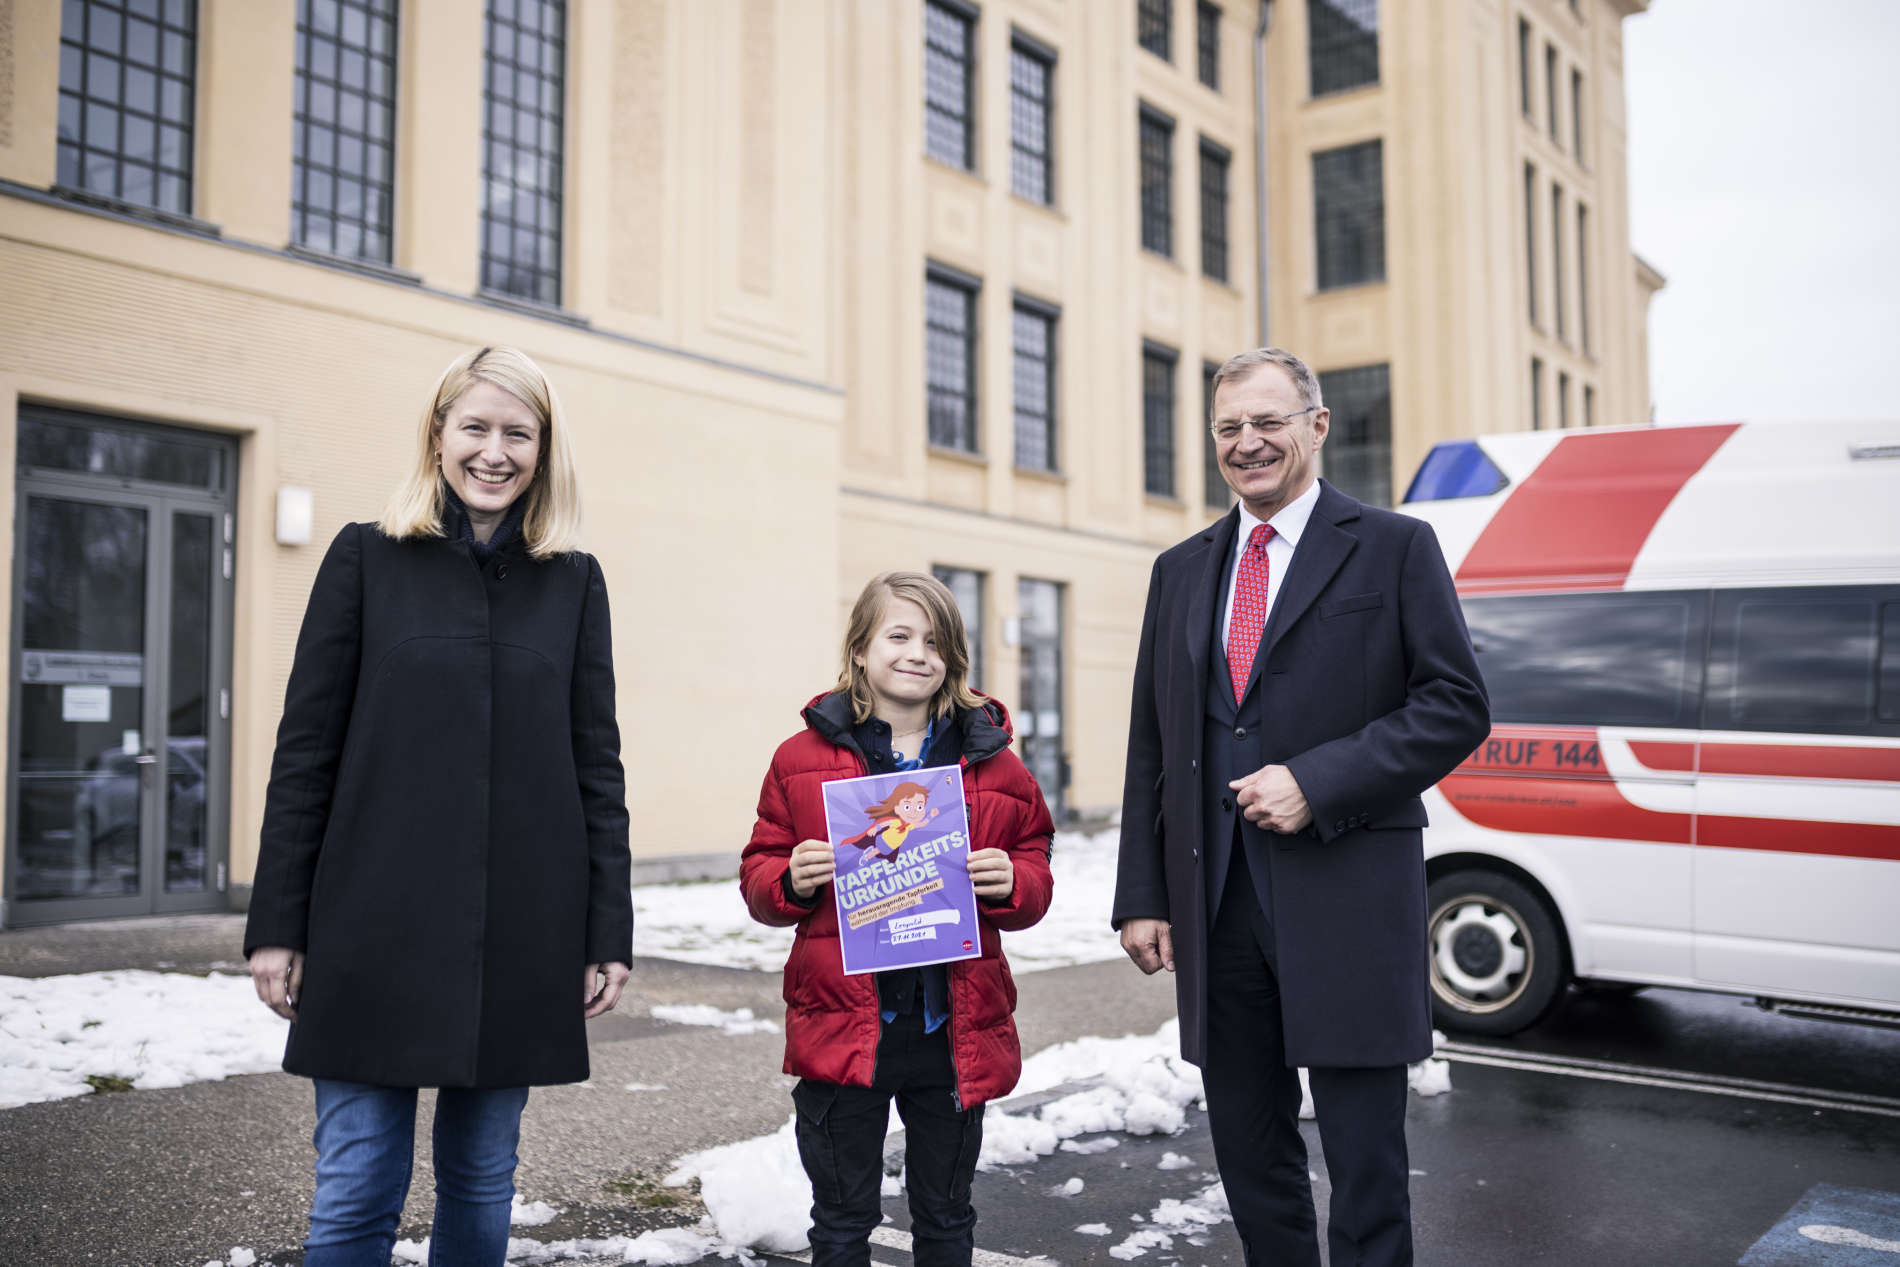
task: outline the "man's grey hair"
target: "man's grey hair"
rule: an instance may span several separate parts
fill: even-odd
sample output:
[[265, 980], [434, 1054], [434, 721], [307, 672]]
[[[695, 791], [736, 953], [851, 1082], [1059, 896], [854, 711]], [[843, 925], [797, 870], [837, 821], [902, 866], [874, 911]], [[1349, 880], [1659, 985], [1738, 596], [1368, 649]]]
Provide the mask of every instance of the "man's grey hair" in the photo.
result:
[[1300, 357], [1282, 348], [1266, 347], [1240, 353], [1227, 360], [1214, 375], [1209, 394], [1210, 415], [1213, 399], [1224, 382], [1246, 378], [1263, 365], [1274, 365], [1285, 371], [1294, 385], [1305, 407], [1316, 409], [1322, 406], [1321, 390], [1316, 375]]

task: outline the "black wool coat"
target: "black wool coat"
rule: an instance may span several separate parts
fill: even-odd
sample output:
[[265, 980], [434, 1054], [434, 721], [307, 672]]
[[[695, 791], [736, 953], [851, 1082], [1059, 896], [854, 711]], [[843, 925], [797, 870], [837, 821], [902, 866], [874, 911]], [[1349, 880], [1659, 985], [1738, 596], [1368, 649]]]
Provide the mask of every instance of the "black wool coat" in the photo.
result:
[[[1324, 483], [1271, 614], [1253, 665], [1262, 718], [1251, 768], [1287, 765], [1312, 809], [1313, 823], [1292, 835], [1267, 833], [1285, 1060], [1293, 1066], [1386, 1066], [1419, 1060], [1430, 1053], [1421, 793], [1458, 765], [1488, 733], [1488, 702], [1453, 583], [1431, 528], [1421, 521], [1363, 504]], [[1207, 1048], [1207, 912], [1202, 764], [1212, 641], [1239, 521], [1238, 509], [1158, 557], [1153, 569], [1136, 665], [1113, 920], [1157, 918], [1171, 921], [1184, 1058], [1202, 1065]]]
[[388, 538], [370, 523], [343, 528], [319, 568], [295, 654], [268, 790], [244, 947], [286, 946], [308, 955], [283, 1067], [294, 1074], [394, 1086], [498, 1087], [582, 1081], [589, 1073], [582, 1001], [585, 964], [631, 961], [630, 859], [605, 586], [597, 561], [580, 552], [536, 562], [517, 537], [481, 561], [465, 540]]

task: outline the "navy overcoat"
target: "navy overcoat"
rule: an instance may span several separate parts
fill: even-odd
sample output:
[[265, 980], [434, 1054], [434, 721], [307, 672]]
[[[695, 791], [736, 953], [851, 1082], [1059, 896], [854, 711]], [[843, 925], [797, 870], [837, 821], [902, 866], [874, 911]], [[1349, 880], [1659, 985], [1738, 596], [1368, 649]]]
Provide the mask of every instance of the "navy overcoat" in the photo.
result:
[[[1461, 762], [1489, 732], [1488, 704], [1451, 577], [1427, 523], [1363, 504], [1321, 481], [1321, 492], [1278, 596], [1255, 661], [1262, 712], [1256, 767], [1287, 765], [1313, 810], [1313, 824], [1293, 835], [1271, 834], [1272, 914], [1287, 1062], [1297, 1066], [1387, 1066], [1422, 1059], [1431, 1052], [1421, 829], [1427, 821], [1420, 794]], [[1207, 913], [1201, 761], [1214, 620], [1239, 522], [1239, 509], [1159, 556], [1153, 567], [1135, 674], [1113, 919], [1158, 918], [1171, 921], [1184, 1058], [1202, 1064], [1206, 1056]]]
[[388, 538], [370, 523], [342, 529], [319, 569], [297, 645], [267, 795], [244, 947], [285, 946], [308, 953], [284, 1067], [294, 1074], [394, 1086], [497, 1087], [582, 1081], [589, 1072], [582, 1003], [585, 964], [631, 961], [630, 863], [605, 584], [597, 562], [581, 552], [535, 562], [517, 537], [481, 562], [464, 540]]

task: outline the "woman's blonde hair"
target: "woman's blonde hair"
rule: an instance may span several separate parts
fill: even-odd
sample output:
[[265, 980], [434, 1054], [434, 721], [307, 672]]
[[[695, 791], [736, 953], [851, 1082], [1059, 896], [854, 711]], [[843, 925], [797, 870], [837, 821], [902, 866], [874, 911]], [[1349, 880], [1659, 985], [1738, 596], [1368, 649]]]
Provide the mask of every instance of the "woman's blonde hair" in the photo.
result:
[[849, 694], [855, 723], [869, 719], [875, 711], [875, 698], [863, 668], [856, 663], [856, 657], [867, 652], [889, 599], [902, 599], [915, 603], [927, 614], [937, 651], [945, 663], [945, 678], [928, 706], [932, 719], [952, 717], [959, 710], [982, 707], [984, 699], [969, 687], [970, 651], [965, 627], [954, 596], [944, 584], [928, 574], [909, 571], [891, 571], [872, 578], [861, 592], [852, 609], [843, 649], [843, 663], [836, 689]]
[[511, 394], [534, 412], [540, 428], [540, 455], [529, 487], [522, 495], [526, 503], [521, 525], [522, 537], [532, 558], [543, 559], [580, 548], [580, 515], [578, 482], [563, 409], [551, 383], [538, 365], [522, 351], [505, 347], [484, 347], [457, 357], [441, 374], [420, 423], [414, 469], [391, 499], [377, 526], [391, 538], [443, 537], [447, 487], [440, 468], [439, 439], [448, 415], [458, 399], [478, 382], [487, 382]]

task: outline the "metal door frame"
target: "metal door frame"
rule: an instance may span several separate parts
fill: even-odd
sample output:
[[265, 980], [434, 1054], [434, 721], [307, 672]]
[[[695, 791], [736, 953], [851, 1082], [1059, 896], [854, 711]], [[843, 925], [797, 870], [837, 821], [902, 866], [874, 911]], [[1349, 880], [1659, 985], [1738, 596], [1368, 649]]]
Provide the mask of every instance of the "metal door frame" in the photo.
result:
[[[14, 567], [10, 598], [12, 620], [8, 651], [8, 758], [6, 773], [4, 927], [23, 927], [79, 920], [222, 911], [228, 908], [231, 714], [234, 601], [237, 446], [235, 438], [22, 405], [19, 416], [35, 415], [61, 424], [179, 436], [223, 453], [223, 489], [198, 488], [123, 477], [21, 466], [13, 484]], [[16, 852], [19, 778], [24, 526], [27, 501], [32, 496], [137, 507], [147, 512], [145, 620], [145, 693], [141, 713], [145, 743], [155, 754], [150, 795], [142, 795], [139, 848], [141, 893], [131, 896], [20, 900], [18, 895], [20, 860]], [[213, 524], [213, 539], [205, 789], [205, 886], [202, 892], [167, 893], [164, 888], [164, 853], [169, 765], [170, 625], [173, 517], [179, 512], [208, 514]]]

